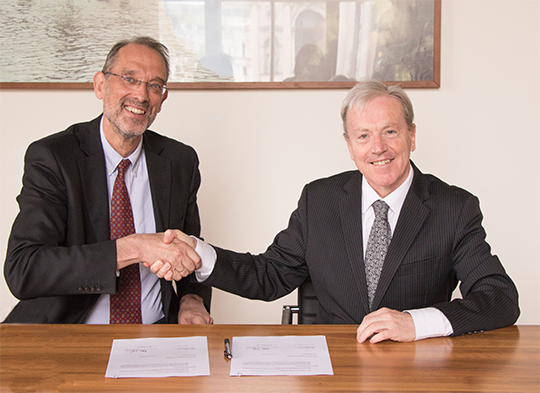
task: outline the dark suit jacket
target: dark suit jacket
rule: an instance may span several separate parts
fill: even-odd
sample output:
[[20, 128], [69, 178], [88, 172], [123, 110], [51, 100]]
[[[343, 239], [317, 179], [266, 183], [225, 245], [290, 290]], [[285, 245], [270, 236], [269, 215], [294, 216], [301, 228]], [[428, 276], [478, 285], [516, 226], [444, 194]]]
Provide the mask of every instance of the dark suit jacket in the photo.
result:
[[[424, 175], [414, 166], [414, 179], [403, 205], [387, 254], [373, 303], [374, 310], [383, 307], [399, 310], [421, 308], [432, 306], [442, 311], [450, 321], [456, 335], [474, 331], [492, 329], [513, 324], [519, 315], [517, 290], [496, 256], [491, 255], [490, 248], [486, 242], [478, 199], [462, 189], [447, 185], [432, 175]], [[266, 252], [256, 256], [241, 254], [217, 248], [217, 261], [214, 271], [205, 283], [245, 297], [267, 300], [276, 299], [292, 291], [310, 276], [320, 303], [315, 323], [359, 324], [369, 311], [366, 281], [363, 260], [361, 197], [362, 175], [356, 170], [311, 182], [304, 189], [296, 210], [292, 213], [288, 228], [278, 234]], [[463, 300], [450, 301], [452, 293], [459, 281]]]
[[[21, 210], [14, 222], [9, 240], [4, 270], [6, 281], [14, 296], [21, 300], [4, 322], [31, 323], [82, 323], [101, 294], [114, 294], [117, 290], [116, 267], [116, 242], [110, 239], [108, 197], [105, 160], [99, 133], [100, 116], [91, 122], [76, 124], [64, 131], [47, 137], [31, 144], [26, 152], [22, 191], [17, 199]], [[157, 231], [176, 228], [193, 235], [200, 235], [200, 224], [196, 197], [200, 182], [197, 155], [191, 147], [147, 130], [143, 138]], [[178, 297], [171, 283], [161, 279], [162, 304], [167, 323], [176, 323], [180, 297], [187, 293], [195, 293], [202, 297], [209, 309], [211, 289], [184, 279], [177, 283]]]

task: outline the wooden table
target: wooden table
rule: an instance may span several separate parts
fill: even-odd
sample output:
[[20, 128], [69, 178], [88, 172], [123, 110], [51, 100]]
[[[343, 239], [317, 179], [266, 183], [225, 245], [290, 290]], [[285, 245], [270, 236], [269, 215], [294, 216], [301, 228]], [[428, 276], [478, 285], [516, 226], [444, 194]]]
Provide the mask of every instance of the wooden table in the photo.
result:
[[[400, 392], [540, 392], [540, 326], [514, 326], [494, 331], [459, 337], [430, 339], [412, 343], [385, 342], [377, 344], [357, 343], [355, 339], [356, 325], [213, 325], [209, 326], [145, 325], [86, 326], [82, 325], [0, 325], [0, 392], [7, 392], [224, 392], [343, 392], [347, 391]], [[257, 335], [326, 335], [335, 376], [229, 377], [230, 363], [223, 356], [223, 341], [225, 337]], [[207, 336], [211, 376], [197, 377], [141, 378], [115, 379], [104, 378], [113, 339], [201, 336]]]

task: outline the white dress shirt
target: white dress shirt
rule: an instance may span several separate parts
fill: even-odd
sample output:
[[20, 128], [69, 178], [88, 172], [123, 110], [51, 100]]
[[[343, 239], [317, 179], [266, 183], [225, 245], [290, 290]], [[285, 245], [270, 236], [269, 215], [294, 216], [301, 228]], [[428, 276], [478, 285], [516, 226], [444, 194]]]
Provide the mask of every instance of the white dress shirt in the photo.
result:
[[[130, 199], [133, 214], [135, 230], [136, 233], [155, 233], [156, 231], [152, 199], [149, 182], [146, 160], [141, 141], [135, 151], [128, 158], [132, 163], [125, 174], [125, 183]], [[139, 263], [141, 282], [141, 315], [143, 324], [151, 324], [163, 318], [160, 283], [158, 277], [145, 268]], [[106, 162], [108, 194], [110, 206], [114, 184], [117, 174], [117, 166], [124, 158], [110, 146], [103, 132], [102, 124], [100, 126], [100, 134]], [[110, 314], [110, 295], [102, 294], [84, 322], [90, 324], [109, 324]]]
[[[416, 340], [426, 339], [424, 338], [447, 336], [453, 333], [452, 326], [444, 314], [439, 310], [432, 307], [421, 309], [403, 311], [409, 313], [412, 317], [415, 325], [416, 333]], [[374, 221], [375, 216], [372, 204], [377, 200], [381, 199], [378, 195], [363, 177], [362, 192], [362, 215], [364, 258], [370, 231]], [[414, 173], [411, 165], [409, 175], [403, 184], [382, 200], [389, 205], [388, 217], [389, 222], [393, 235], [401, 209], [411, 185]], [[197, 241], [196, 251], [202, 259], [202, 267], [196, 271], [196, 276], [198, 281], [202, 282], [207, 279], [212, 272], [216, 262], [217, 255], [212, 246], [193, 236]]]

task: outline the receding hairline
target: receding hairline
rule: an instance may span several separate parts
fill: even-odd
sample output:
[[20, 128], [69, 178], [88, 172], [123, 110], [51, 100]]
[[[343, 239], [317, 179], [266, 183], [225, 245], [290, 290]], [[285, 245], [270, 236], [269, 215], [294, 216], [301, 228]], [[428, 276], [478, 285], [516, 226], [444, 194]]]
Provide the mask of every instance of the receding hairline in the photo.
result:
[[[152, 49], [143, 45], [132, 43], [121, 48], [116, 56], [111, 68], [116, 68], [116, 70], [124, 75], [129, 76], [136, 76], [138, 69], [132, 65], [137, 64], [132, 62], [133, 56], [127, 63], [126, 60], [121, 60], [121, 56], [125, 57], [122, 59], [126, 59], [126, 54], [121, 54], [133, 46], [138, 46], [143, 48]], [[155, 75], [151, 80], [158, 80], [165, 84], [167, 82], [166, 65], [162, 60], [162, 63], [159, 67], [158, 75]], [[165, 75], [163, 75], [161, 70], [164, 70]], [[117, 61], [120, 60], [120, 62]]]
[[170, 74], [170, 64], [168, 48], [160, 42], [149, 36], [140, 36], [122, 40], [114, 44], [108, 54], [101, 72], [106, 72], [110, 71], [117, 61], [119, 51], [125, 47], [132, 44], [139, 45], [152, 49], [158, 53], [163, 61], [166, 71], [166, 78], [165, 82], [167, 82]]

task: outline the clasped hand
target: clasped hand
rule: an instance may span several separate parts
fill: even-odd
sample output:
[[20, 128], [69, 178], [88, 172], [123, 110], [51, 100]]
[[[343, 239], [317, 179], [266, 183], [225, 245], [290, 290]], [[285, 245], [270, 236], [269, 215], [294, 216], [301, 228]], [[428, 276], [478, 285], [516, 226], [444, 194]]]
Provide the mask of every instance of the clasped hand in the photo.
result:
[[168, 245], [173, 247], [178, 250], [181, 250], [181, 258], [165, 258], [157, 259], [152, 262], [144, 262], [144, 267], [149, 267], [151, 272], [155, 274], [160, 278], [163, 278], [169, 281], [173, 280], [178, 281], [187, 276], [197, 269], [201, 267], [201, 260], [199, 256], [195, 251], [196, 241], [179, 230], [167, 230], [163, 235], [162, 241], [164, 245]]

